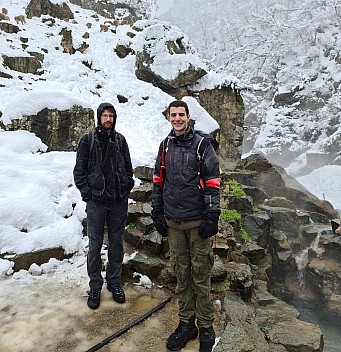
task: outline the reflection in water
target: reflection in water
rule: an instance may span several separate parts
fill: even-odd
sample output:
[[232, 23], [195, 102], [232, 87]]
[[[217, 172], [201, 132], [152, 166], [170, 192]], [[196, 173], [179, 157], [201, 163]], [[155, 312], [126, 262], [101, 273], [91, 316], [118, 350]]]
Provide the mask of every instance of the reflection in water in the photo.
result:
[[143, 295], [139, 297], [133, 302], [133, 307], [134, 311], [140, 312], [144, 313], [150, 310], [156, 306], [161, 303], [160, 299], [150, 296], [147, 295]]

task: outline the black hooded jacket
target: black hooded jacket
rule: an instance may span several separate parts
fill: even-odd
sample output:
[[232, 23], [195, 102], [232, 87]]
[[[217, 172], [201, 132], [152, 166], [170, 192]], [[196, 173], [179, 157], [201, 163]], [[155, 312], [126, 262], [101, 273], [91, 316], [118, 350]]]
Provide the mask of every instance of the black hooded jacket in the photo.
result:
[[[93, 147], [90, 153], [90, 141], [89, 134], [85, 134], [80, 140], [77, 150], [76, 163], [73, 172], [76, 187], [80, 190], [82, 198], [86, 202], [92, 199], [112, 204], [118, 198], [123, 198], [128, 195], [134, 185], [132, 165], [128, 146], [125, 137], [115, 130], [116, 118], [116, 112], [112, 104], [108, 103], [101, 103], [97, 110], [97, 126], [95, 130]], [[112, 109], [115, 113], [112, 130], [109, 135], [101, 126], [101, 115], [104, 109]]]

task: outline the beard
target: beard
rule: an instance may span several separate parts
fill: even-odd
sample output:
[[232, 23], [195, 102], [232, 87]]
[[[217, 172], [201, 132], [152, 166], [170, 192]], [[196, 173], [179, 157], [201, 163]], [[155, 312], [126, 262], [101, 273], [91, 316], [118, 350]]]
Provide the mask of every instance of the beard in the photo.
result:
[[102, 124], [102, 128], [105, 130], [111, 130], [113, 126], [113, 123], [111, 121], [107, 121]]

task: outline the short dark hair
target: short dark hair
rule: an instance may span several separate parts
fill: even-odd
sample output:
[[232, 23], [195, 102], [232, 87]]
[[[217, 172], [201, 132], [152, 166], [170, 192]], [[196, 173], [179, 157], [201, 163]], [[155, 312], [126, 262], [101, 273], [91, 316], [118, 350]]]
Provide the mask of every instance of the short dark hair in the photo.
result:
[[189, 109], [187, 103], [183, 101], [179, 100], [174, 100], [176, 101], [171, 102], [168, 107], [167, 110], [168, 116], [170, 113], [171, 106], [172, 107], [184, 107], [187, 115], [189, 115]]

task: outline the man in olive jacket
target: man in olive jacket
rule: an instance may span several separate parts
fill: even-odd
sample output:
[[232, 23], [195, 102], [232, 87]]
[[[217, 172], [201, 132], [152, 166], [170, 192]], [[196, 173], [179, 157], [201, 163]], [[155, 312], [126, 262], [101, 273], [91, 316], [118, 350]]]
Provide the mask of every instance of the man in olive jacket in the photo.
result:
[[[211, 236], [215, 235], [218, 231], [218, 223], [220, 212], [220, 201], [219, 192], [220, 184], [219, 163], [214, 148], [208, 140], [189, 126], [190, 115], [187, 104], [182, 101], [173, 101], [168, 108], [168, 119], [172, 126], [172, 130], [165, 140], [161, 142], [155, 165], [153, 179], [154, 184], [152, 198], [152, 217], [156, 228], [162, 236], [168, 236], [171, 263], [177, 279], [176, 291], [178, 300], [179, 312], [179, 325], [169, 337], [166, 344], [168, 349], [176, 351], [184, 347], [188, 341], [197, 337], [199, 329], [200, 352], [210, 352], [215, 342], [215, 334], [212, 324], [214, 317], [213, 305], [210, 299], [210, 277], [214, 259]], [[205, 146], [204, 151], [200, 155], [201, 145]]]
[[114, 106], [109, 103], [101, 103], [97, 110], [97, 126], [94, 131], [86, 134], [81, 138], [77, 150], [76, 163], [73, 171], [75, 184], [79, 190], [83, 200], [87, 203], [86, 208], [88, 227], [89, 248], [87, 258], [87, 267], [90, 291], [87, 303], [90, 308], [95, 309], [99, 307], [101, 290], [103, 285], [101, 251], [103, 241], [105, 224], [107, 225], [108, 237], [108, 262], [106, 270], [107, 289], [112, 292], [113, 299], [119, 303], [125, 303], [125, 295], [121, 285], [122, 262], [124, 254], [123, 245], [123, 234], [126, 223], [128, 211], [128, 196], [134, 185], [132, 165], [128, 146], [125, 137], [115, 130], [117, 115]]

